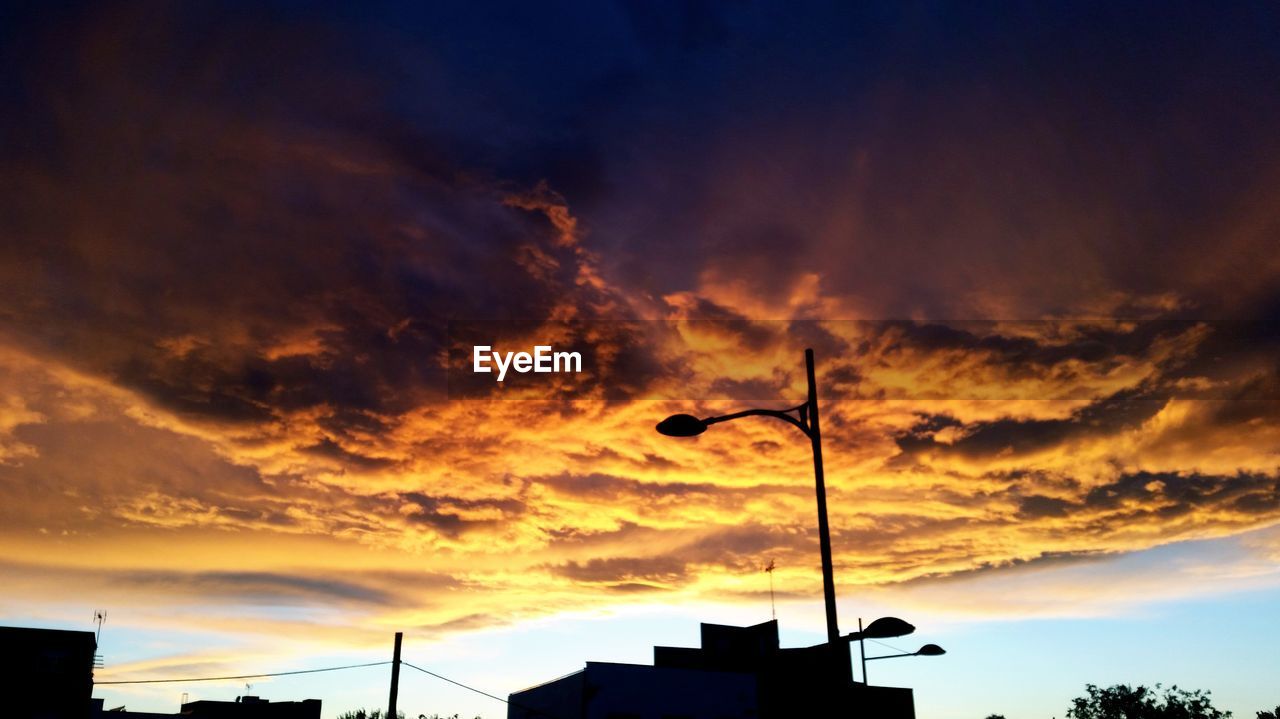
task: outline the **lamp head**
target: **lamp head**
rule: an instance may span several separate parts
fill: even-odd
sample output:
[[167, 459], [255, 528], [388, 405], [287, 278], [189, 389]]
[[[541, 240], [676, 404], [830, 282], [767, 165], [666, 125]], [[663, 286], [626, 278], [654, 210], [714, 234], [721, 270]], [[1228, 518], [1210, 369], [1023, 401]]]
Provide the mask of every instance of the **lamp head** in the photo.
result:
[[701, 419], [687, 414], [677, 414], [669, 417], [660, 422], [655, 427], [660, 434], [673, 437], [691, 437], [703, 433], [706, 429], [706, 425]]
[[915, 631], [915, 627], [909, 623], [896, 617], [883, 617], [871, 622], [861, 633], [861, 638], [874, 639], [881, 639], [894, 638], [909, 635]]
[[939, 656], [944, 654], [947, 652], [942, 648], [935, 644], [926, 644], [919, 649], [915, 654], [922, 656]]

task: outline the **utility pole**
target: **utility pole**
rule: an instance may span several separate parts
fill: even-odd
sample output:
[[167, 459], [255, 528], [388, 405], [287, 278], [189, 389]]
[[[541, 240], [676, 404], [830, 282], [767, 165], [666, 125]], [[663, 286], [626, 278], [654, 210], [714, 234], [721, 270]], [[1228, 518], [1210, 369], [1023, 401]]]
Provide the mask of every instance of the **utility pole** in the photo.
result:
[[816, 488], [820, 547], [822, 562], [824, 593], [828, 638], [830, 644], [835, 645], [840, 637], [837, 621], [837, 611], [833, 572], [832, 551], [828, 521], [819, 418], [814, 354], [812, 349], [806, 349], [805, 353], [808, 384], [808, 395], [806, 404], [808, 428], [806, 432], [810, 437], [812, 446]]
[[401, 659], [402, 632], [396, 632], [395, 636], [393, 657], [389, 700], [388, 719], [398, 719], [397, 708], [399, 674]]

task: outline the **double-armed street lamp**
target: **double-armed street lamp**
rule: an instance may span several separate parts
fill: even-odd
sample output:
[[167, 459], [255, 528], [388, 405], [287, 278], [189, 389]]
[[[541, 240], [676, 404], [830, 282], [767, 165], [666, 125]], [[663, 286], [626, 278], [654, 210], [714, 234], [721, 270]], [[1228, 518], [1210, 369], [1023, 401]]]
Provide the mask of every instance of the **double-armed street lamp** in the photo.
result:
[[661, 434], [674, 437], [692, 437], [702, 434], [711, 425], [751, 416], [766, 416], [782, 420], [796, 427], [810, 439], [812, 447], [827, 629], [828, 644], [834, 646], [838, 642], [859, 641], [864, 684], [866, 680], [866, 661], [911, 656], [937, 656], [946, 652], [935, 644], [926, 644], [916, 652], [866, 658], [864, 640], [901, 637], [915, 632], [915, 626], [895, 617], [884, 617], [874, 621], [864, 629], [859, 619], [859, 631], [841, 637], [838, 627], [833, 574], [832, 554], [827, 510], [813, 349], [805, 349], [805, 356], [808, 385], [808, 394], [805, 403], [784, 410], [764, 409], [750, 409], [729, 414], [700, 418], [687, 414], [674, 414], [656, 425], [656, 429]]
[[883, 617], [872, 622], [864, 629], [859, 618], [859, 631], [846, 636], [846, 639], [859, 641], [863, 683], [867, 685], [866, 661], [914, 656], [939, 656], [946, 653], [944, 649], [935, 644], [925, 644], [915, 652], [909, 652], [871, 657], [865, 655], [865, 639], [887, 639], [901, 637], [914, 633], [916, 626], [896, 617]]
[[821, 553], [828, 642], [834, 644], [840, 640], [836, 609], [831, 545], [827, 512], [813, 349], [805, 349], [808, 389], [807, 401], [787, 410], [751, 409], [721, 416], [699, 418], [686, 414], [674, 415], [657, 424], [657, 432], [672, 437], [691, 437], [703, 433], [710, 425], [750, 416], [766, 416], [780, 419], [800, 429], [811, 440], [815, 478], [820, 547]]

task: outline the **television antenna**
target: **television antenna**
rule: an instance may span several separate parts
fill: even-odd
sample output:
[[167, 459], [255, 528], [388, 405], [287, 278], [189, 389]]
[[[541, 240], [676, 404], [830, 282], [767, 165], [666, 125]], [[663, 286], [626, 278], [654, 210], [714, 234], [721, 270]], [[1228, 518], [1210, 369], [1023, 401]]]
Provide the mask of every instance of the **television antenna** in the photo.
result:
[[100, 639], [101, 629], [107, 618], [107, 611], [101, 609], [95, 610], [93, 620], [97, 627], [95, 634], [95, 651], [93, 656], [93, 668], [99, 669], [104, 667], [104, 662], [103, 655], [97, 652], [96, 650], [100, 645]]
[[107, 617], [107, 611], [99, 609], [94, 612], [93, 622], [97, 625], [97, 630], [95, 634], [95, 644], [99, 644], [101, 630], [102, 626], [105, 622]]
[[769, 576], [771, 607], [771, 613], [772, 619], [776, 620], [776, 605], [774, 591], [773, 573], [776, 568], [775, 561], [771, 558], [768, 563], [763, 569]]

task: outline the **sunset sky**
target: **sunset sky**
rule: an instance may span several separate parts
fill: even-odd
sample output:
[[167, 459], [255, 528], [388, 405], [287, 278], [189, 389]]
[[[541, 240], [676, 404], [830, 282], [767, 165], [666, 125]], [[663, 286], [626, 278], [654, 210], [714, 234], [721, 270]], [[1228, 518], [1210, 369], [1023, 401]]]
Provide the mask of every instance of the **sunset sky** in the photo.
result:
[[[1086, 684], [1147, 683], [1206, 689], [1239, 719], [1280, 702], [1280, 7], [1275, 3], [652, 3], [545, 4], [15, 3], [0, 12], [0, 624], [90, 630], [94, 609], [107, 609], [99, 681], [247, 674], [386, 660], [400, 630], [408, 661], [501, 696], [599, 660], [649, 662], [653, 644], [696, 645], [699, 621], [750, 624], [770, 619], [768, 561], [772, 561], [784, 646], [825, 640], [810, 452], [801, 434], [777, 421], [744, 419], [680, 441], [653, 432], [665, 415], [788, 406], [804, 399], [803, 349], [816, 352], [841, 629], [892, 614], [920, 628], [893, 646], [944, 645], [947, 656], [873, 663], [871, 682], [913, 687], [921, 719], [1059, 718]], [[585, 374], [458, 392], [457, 341], [493, 325], [515, 350], [549, 342], [582, 349]], [[387, 702], [386, 667], [250, 682], [266, 699], [322, 698], [326, 715]], [[109, 707], [175, 712], [180, 698], [231, 699], [247, 690], [235, 682], [98, 686]], [[406, 671], [401, 709], [503, 718], [503, 704]]]

